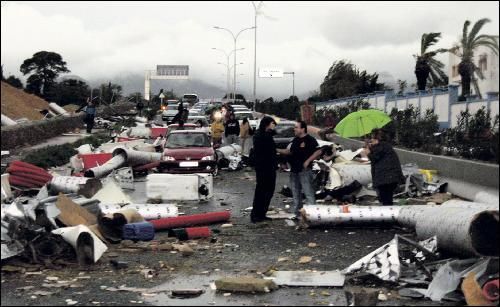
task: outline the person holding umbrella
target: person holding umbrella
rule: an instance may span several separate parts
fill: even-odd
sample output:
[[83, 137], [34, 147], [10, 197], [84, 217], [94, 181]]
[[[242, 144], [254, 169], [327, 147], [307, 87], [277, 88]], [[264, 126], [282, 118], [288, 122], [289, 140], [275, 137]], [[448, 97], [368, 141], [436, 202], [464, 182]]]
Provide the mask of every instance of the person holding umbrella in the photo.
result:
[[377, 192], [380, 202], [384, 205], [393, 205], [393, 193], [400, 183], [404, 183], [404, 178], [400, 162], [396, 152], [390, 144], [387, 139], [385, 132], [381, 129], [376, 128], [371, 131], [371, 139], [368, 144], [368, 146], [364, 149], [364, 153], [367, 155], [371, 162], [372, 183]]

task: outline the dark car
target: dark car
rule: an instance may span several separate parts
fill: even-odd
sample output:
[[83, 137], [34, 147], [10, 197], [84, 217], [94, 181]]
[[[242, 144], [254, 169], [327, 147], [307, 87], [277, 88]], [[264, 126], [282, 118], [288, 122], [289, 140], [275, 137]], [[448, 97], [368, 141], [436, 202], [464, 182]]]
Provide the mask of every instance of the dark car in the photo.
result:
[[215, 174], [217, 171], [217, 165], [214, 151], [211, 144], [210, 139], [207, 133], [199, 130], [177, 130], [169, 133], [166, 140], [162, 160], [159, 167], [160, 172], [169, 173], [211, 173]]
[[274, 140], [276, 144], [277, 148], [284, 149], [290, 144], [295, 136], [294, 133], [295, 122], [293, 121], [280, 121], [280, 123], [276, 125], [275, 130], [276, 134], [273, 137]]

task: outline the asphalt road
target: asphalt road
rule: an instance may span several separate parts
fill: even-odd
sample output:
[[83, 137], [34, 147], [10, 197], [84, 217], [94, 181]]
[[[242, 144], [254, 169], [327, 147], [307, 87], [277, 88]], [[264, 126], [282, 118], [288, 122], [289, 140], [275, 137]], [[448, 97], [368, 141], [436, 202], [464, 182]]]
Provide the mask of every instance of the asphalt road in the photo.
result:
[[[282, 288], [266, 294], [232, 294], [228, 296], [211, 289], [210, 284], [219, 277], [251, 276], [261, 277], [260, 273], [273, 269], [280, 270], [341, 270], [368, 253], [392, 239], [401, 230], [369, 228], [312, 229], [298, 230], [287, 225], [284, 220], [275, 220], [266, 224], [250, 224], [248, 211], [243, 210], [251, 205], [255, 186], [255, 172], [243, 170], [234, 172], [222, 171], [214, 181], [214, 199], [204, 203], [181, 203], [179, 210], [186, 214], [228, 210], [232, 212], [231, 222], [234, 227], [222, 228], [218, 225], [211, 225], [212, 229], [220, 232], [214, 235], [217, 240], [204, 239], [192, 242], [195, 253], [190, 257], [168, 251], [125, 252], [117, 245], [111, 245], [108, 251], [97, 263], [87, 268], [81, 268], [75, 263], [58, 270], [32, 268], [35, 274], [11, 273], [2, 272], [1, 283], [1, 305], [23, 305], [56, 306], [69, 304], [98, 306], [103, 305], [316, 305], [347, 305], [345, 292], [363, 288], [373, 291], [382, 291], [390, 299], [378, 305], [432, 305], [430, 300], [411, 300], [398, 297], [396, 291], [376, 282], [366, 281], [355, 285], [348, 283], [342, 288], [320, 288], [298, 287]], [[122, 286], [162, 290], [185, 289], [201, 289], [206, 292], [198, 298], [186, 299], [170, 298], [166, 292], [146, 296], [133, 292], [110, 292], [105, 288]], [[50, 288], [42, 286], [48, 276], [64, 281], [76, 279], [72, 287]], [[144, 178], [137, 178], [136, 190], [131, 193], [132, 200], [146, 202]], [[285, 208], [284, 197], [276, 193], [271, 206], [277, 208]], [[109, 264], [112, 259], [128, 262], [128, 268], [116, 270]], [[278, 173], [277, 193], [288, 180], [288, 173]], [[303, 265], [297, 262], [301, 256], [312, 256], [312, 261]], [[155, 277], [147, 278], [140, 272], [144, 269], [152, 269]], [[170, 240], [164, 231], [156, 234], [156, 240]], [[307, 247], [310, 242], [318, 243], [316, 248]], [[289, 257], [287, 261], [277, 262], [281, 257]], [[43, 293], [35, 293], [40, 290], [51, 294]]]

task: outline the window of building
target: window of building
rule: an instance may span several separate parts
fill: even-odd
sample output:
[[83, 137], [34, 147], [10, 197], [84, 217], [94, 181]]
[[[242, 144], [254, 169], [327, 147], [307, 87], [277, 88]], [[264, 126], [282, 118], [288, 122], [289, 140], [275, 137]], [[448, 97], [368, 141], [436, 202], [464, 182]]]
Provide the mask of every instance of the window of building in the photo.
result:
[[479, 70], [484, 73], [487, 69], [487, 55], [485, 54], [481, 55], [480, 54], [479, 60], [478, 67], [479, 65]]

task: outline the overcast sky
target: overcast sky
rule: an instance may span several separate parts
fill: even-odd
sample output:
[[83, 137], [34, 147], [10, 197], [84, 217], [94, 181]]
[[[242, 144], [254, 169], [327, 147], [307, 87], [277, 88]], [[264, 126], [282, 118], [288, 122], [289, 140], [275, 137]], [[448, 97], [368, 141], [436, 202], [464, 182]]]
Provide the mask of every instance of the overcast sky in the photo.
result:
[[[226, 88], [226, 68], [216, 62], [227, 62], [224, 54], [210, 49], [214, 47], [231, 51], [234, 45], [232, 37], [226, 31], [213, 29], [215, 25], [236, 31], [254, 25], [254, 10], [251, 1], [233, 2], [80, 2], [76, 3], [54, 2], [29, 2], [1, 1], [1, 62], [4, 66], [4, 75], [20, 75], [19, 66], [40, 49], [60, 53], [73, 74], [89, 79], [134, 73], [143, 74], [146, 69], [155, 69], [157, 64], [185, 64], [190, 66], [191, 76], [223, 88]], [[334, 2], [266, 2], [262, 11], [271, 18], [259, 15], [257, 38], [257, 67], [274, 67], [296, 72], [296, 93], [304, 95], [318, 88], [332, 63], [337, 60], [346, 59], [369, 72], [387, 72], [396, 79], [408, 80], [408, 84], [415, 83], [413, 54], [419, 52], [421, 34], [427, 32], [442, 32], [442, 38], [437, 47], [448, 48], [459, 38], [465, 19], [474, 21], [486, 17], [493, 21], [483, 28], [482, 33], [499, 35], [499, 6], [498, 2]], [[242, 33], [238, 39], [237, 47], [246, 49], [238, 53], [237, 61], [245, 63], [238, 67], [238, 86], [244, 93], [251, 94], [253, 86], [253, 65], [254, 31], [250, 30]], [[291, 82], [289, 75], [282, 79], [257, 79], [257, 98], [290, 96]], [[439, 58], [447, 65], [448, 56], [443, 55]]]

